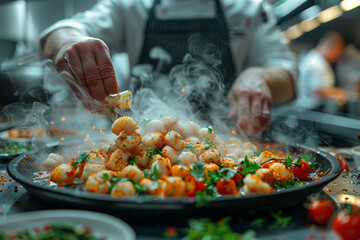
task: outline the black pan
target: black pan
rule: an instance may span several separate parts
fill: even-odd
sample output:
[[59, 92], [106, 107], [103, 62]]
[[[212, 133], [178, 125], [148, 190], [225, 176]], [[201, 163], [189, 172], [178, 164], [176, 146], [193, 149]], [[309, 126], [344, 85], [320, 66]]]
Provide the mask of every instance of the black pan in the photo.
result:
[[65, 146], [52, 147], [27, 156], [20, 156], [12, 160], [8, 166], [8, 172], [11, 177], [23, 185], [26, 189], [40, 198], [62, 207], [66, 206], [108, 212], [125, 218], [130, 217], [148, 217], [153, 218], [162, 217], [207, 217], [233, 215], [239, 216], [243, 216], [255, 213], [260, 213], [282, 209], [298, 204], [304, 201], [308, 195], [319, 191], [326, 185], [337, 177], [341, 172], [341, 167], [337, 159], [329, 154], [314, 148], [301, 145], [292, 146], [288, 146], [276, 144], [277, 148], [276, 150], [291, 153], [291, 155], [300, 155], [307, 154], [310, 150], [313, 154], [313, 159], [325, 174], [321, 179], [302, 186], [292, 188], [280, 191], [274, 191], [268, 194], [262, 194], [239, 197], [229, 196], [220, 197], [210, 201], [208, 204], [202, 207], [197, 207], [195, 199], [185, 198], [173, 198], [159, 199], [138, 197], [134, 198], [115, 198], [108, 195], [89, 193], [76, 188], [65, 188], [61, 189], [52, 187], [47, 184], [37, 182], [33, 180], [34, 173], [41, 170], [40, 164], [50, 152], [61, 152]]

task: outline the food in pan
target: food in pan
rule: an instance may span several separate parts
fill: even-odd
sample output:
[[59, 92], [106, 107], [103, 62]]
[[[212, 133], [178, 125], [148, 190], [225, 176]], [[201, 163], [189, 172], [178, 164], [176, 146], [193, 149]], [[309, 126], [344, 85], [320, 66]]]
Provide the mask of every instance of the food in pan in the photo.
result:
[[115, 197], [146, 195], [161, 197], [216, 197], [224, 195], [234, 195], [238, 196], [254, 194], [266, 194], [276, 190], [299, 186], [318, 179], [318, 173], [311, 160], [311, 154], [297, 157], [292, 157], [282, 153], [273, 153], [269, 151], [260, 151], [252, 142], [244, 142], [234, 136], [225, 140], [219, 137], [211, 126], [203, 128], [193, 121], [183, 121], [171, 116], [147, 122], [144, 126], [140, 127], [134, 119], [129, 117], [121, 117], [112, 124], [112, 131], [117, 137], [112, 144], [97, 151], [84, 152], [80, 156], [67, 160], [61, 155], [50, 154], [44, 165], [50, 162], [53, 167], [57, 165], [55, 169], [51, 171], [49, 182], [55, 183], [59, 186], [83, 183], [83, 189], [89, 192], [105, 194], [110, 194]]
[[16, 155], [25, 153], [32, 150], [33, 149], [30, 145], [18, 143], [6, 142], [4, 146], [0, 146], [0, 156], [3, 155], [7, 155], [5, 156], [12, 155]]
[[32, 127], [27, 129], [11, 128], [9, 129], [8, 133], [7, 138], [13, 138], [17, 139], [24, 138], [53, 138], [65, 136], [72, 136], [76, 135], [76, 132], [70, 129], [66, 129], [54, 126], [55, 127]]

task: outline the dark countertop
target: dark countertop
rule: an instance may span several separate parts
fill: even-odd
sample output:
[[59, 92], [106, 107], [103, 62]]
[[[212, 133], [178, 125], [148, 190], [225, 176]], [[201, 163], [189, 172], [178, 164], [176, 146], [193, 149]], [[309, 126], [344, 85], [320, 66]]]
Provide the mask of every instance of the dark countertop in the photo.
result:
[[[326, 146], [331, 145], [339, 147], [350, 147], [360, 144], [359, 133], [360, 135], [360, 115], [356, 115], [347, 113], [341, 113], [333, 114], [318, 110], [310, 110], [302, 109], [288, 105], [274, 108], [272, 114], [272, 118], [271, 137], [276, 141], [281, 141], [285, 138], [287, 140], [306, 143], [307, 142], [312, 144], [309, 145]], [[291, 139], [287, 137], [291, 135]]]

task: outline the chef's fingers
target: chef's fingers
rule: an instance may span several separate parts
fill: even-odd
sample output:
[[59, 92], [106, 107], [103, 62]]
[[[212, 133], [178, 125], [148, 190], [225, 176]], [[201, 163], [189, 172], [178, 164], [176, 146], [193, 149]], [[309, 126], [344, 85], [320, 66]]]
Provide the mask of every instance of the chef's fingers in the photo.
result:
[[262, 97], [263, 97], [261, 92], [253, 92], [251, 95], [250, 115], [250, 120], [248, 125], [248, 129], [247, 129], [249, 134], [254, 135], [258, 134], [262, 129]]
[[101, 42], [100, 43], [96, 42], [95, 45], [94, 53], [96, 62], [102, 79], [105, 91], [108, 94], [112, 94], [117, 93], [121, 90], [117, 83], [115, 71], [111, 60], [107, 46], [104, 44], [99, 45]]
[[90, 92], [87, 86], [84, 73], [83, 70], [81, 60], [79, 54], [75, 48], [71, 48], [65, 53], [64, 57], [68, 64], [68, 66], [71, 71], [71, 72], [75, 79], [74, 79], [79, 86], [88, 94], [90, 95]]
[[106, 96], [107, 95], [105, 89], [100, 72], [99, 71], [95, 58], [93, 51], [92, 53], [91, 45], [86, 45], [83, 49], [82, 46], [77, 46], [79, 52], [83, 70], [84, 71], [85, 81], [84, 83], [81, 83], [81, 85], [86, 84], [86, 85], [89, 90], [91, 97], [92, 97], [97, 100], [102, 102]]
[[[81, 95], [86, 95], [90, 96], [90, 94], [89, 90], [86, 85], [85, 83], [83, 87], [80, 81], [80, 80], [82, 73], [76, 73], [75, 70], [79, 68], [82, 69], [82, 65], [80, 61], [72, 60], [70, 59], [77, 55], [72, 50], [68, 50], [62, 54], [56, 61], [56, 64], [57, 70], [63, 77], [66, 81], [69, 86], [70, 86], [77, 96], [81, 98]], [[70, 60], [72, 62], [79, 65], [77, 67], [71, 66]], [[81, 85], [82, 89], [80, 87]]]
[[266, 98], [264, 100], [263, 98], [262, 109], [262, 114], [263, 130], [269, 130], [271, 122], [271, 111], [272, 103], [270, 99]]
[[244, 91], [237, 101], [237, 128], [240, 129], [245, 130], [243, 131], [247, 132], [249, 122], [250, 112], [250, 105], [251, 101], [249, 93], [246, 91]]

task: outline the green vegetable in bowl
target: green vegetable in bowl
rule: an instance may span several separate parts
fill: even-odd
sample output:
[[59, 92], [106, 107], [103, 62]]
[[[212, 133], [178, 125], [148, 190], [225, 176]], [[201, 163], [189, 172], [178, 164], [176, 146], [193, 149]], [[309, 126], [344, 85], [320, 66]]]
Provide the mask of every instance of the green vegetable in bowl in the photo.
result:
[[13, 232], [6, 235], [6, 234], [0, 231], [0, 240], [13, 240], [17, 239], [30, 240], [53, 240], [57, 239], [60, 240], [104, 240], [104, 238], [96, 237], [92, 232], [91, 228], [86, 226], [74, 225], [76, 226], [57, 224], [47, 225], [42, 228], [44, 229], [35, 228], [17, 232]]
[[3, 155], [11, 155], [22, 154], [27, 152], [33, 149], [31, 146], [25, 144], [10, 142], [6, 142], [5, 146], [1, 146], [0, 149], [0, 154]]

